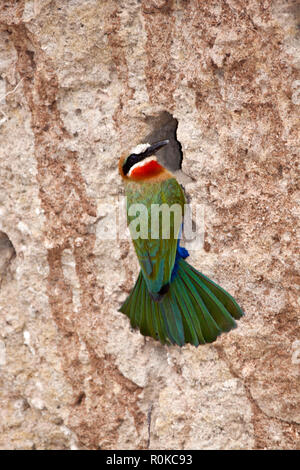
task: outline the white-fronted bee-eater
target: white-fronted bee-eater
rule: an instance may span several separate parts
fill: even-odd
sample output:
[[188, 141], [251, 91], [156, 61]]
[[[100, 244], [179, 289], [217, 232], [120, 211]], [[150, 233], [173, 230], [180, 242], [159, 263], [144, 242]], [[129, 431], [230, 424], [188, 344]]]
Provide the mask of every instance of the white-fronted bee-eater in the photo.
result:
[[141, 269], [135, 285], [120, 310], [129, 317], [132, 327], [138, 328], [143, 335], [152, 337], [164, 344], [175, 344], [181, 346], [187, 343], [197, 346], [200, 344], [211, 343], [223, 332], [227, 332], [236, 327], [236, 320], [243, 316], [243, 311], [231, 295], [184, 260], [189, 255], [187, 250], [179, 245], [180, 226], [176, 225], [174, 217], [170, 217], [170, 226], [169, 237], [162, 237], [162, 227], [159, 226], [159, 235], [153, 233], [151, 210], [152, 205], [179, 205], [182, 210], [182, 219], [184, 214], [185, 194], [174, 176], [157, 161], [156, 152], [170, 141], [165, 140], [151, 144], [139, 144], [129, 155], [121, 157], [119, 164], [119, 171], [124, 182], [127, 199], [127, 221], [130, 227], [137, 214], [129, 208], [134, 204], [142, 205], [146, 208], [147, 226], [147, 236], [132, 238]]

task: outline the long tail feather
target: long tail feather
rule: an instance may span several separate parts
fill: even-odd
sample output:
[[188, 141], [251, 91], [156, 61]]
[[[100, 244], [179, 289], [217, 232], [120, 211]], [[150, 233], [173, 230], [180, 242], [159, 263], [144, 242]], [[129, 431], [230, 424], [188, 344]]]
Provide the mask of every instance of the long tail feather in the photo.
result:
[[194, 268], [181, 258], [178, 262], [176, 275], [170, 285], [170, 289], [158, 303], [151, 298], [141, 271], [132, 292], [119, 310], [129, 317], [133, 327], [138, 327], [143, 335], [152, 337], [163, 343], [175, 344], [182, 346], [187, 343], [196, 345], [213, 342], [223, 332], [227, 332], [236, 327], [235, 319], [239, 319], [243, 314], [242, 310], [230, 294]]

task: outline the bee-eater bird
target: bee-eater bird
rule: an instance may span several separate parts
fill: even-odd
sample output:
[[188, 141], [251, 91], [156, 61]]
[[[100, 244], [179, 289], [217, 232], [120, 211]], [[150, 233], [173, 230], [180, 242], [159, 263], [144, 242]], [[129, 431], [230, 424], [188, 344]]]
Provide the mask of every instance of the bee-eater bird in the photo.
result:
[[180, 205], [183, 214], [185, 199], [184, 192], [174, 176], [157, 161], [155, 154], [159, 149], [168, 144], [168, 139], [152, 144], [140, 144], [127, 156], [120, 157], [119, 170], [124, 183], [127, 200], [127, 221], [129, 225], [135, 218], [130, 210], [131, 204], [142, 204], [147, 210], [148, 224], [147, 237], [133, 237], [133, 243], [141, 269], [135, 285], [120, 310], [129, 317], [132, 327], [138, 327], [143, 335], [150, 336], [164, 344], [175, 344], [182, 346], [187, 343], [197, 346], [200, 344], [211, 343], [223, 332], [227, 332], [236, 326], [235, 320], [243, 316], [243, 311], [231, 295], [185, 261], [189, 254], [185, 248], [179, 246], [180, 227], [176, 229], [174, 219], [170, 219], [170, 238], [153, 236], [151, 230], [151, 204]]

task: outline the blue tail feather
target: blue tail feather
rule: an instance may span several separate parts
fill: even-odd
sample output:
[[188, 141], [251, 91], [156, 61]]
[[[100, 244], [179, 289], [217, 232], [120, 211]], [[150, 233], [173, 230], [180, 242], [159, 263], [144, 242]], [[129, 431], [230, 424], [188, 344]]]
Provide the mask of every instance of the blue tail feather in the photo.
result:
[[178, 270], [179, 264], [179, 260], [182, 259], [186, 259], [189, 255], [189, 253], [187, 249], [183, 247], [181, 247], [179, 243], [179, 238], [178, 241], [176, 255], [173, 270], [172, 269], [171, 282], [172, 282], [176, 276]]

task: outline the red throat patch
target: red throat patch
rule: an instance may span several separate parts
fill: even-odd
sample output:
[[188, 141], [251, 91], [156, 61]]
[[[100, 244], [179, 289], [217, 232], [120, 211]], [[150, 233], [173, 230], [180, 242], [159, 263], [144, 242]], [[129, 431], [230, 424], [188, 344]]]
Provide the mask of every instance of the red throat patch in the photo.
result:
[[155, 176], [162, 172], [164, 169], [157, 161], [153, 160], [149, 162], [142, 166], [137, 167], [133, 169], [131, 174], [130, 177], [132, 179], [138, 180], [150, 178]]

